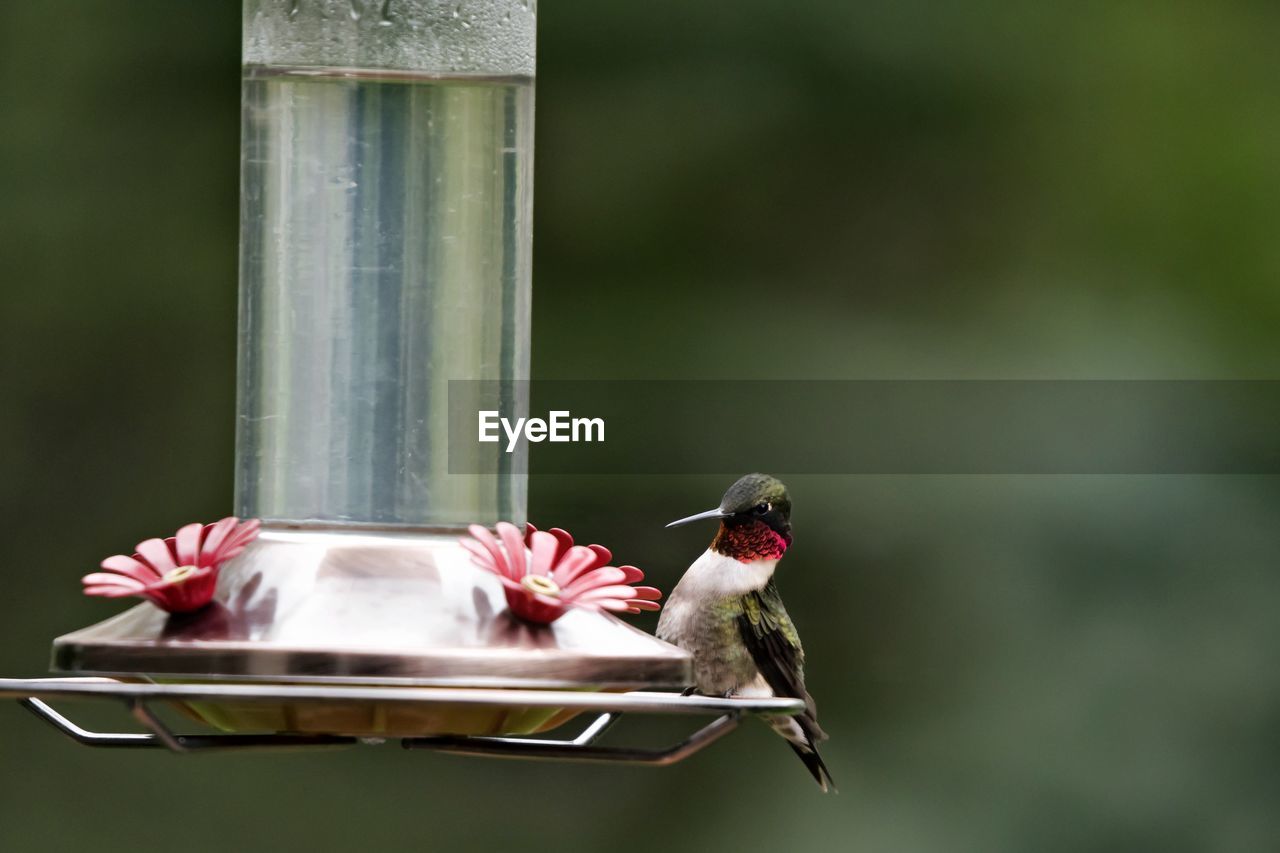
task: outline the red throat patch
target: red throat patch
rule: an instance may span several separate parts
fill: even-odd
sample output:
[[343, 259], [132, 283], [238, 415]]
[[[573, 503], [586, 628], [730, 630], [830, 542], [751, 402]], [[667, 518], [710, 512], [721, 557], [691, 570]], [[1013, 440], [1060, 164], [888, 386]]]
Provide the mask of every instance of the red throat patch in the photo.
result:
[[763, 559], [780, 559], [790, 544], [789, 538], [785, 538], [762, 521], [754, 521], [749, 524], [730, 526], [723, 524], [710, 546], [713, 551], [745, 563]]

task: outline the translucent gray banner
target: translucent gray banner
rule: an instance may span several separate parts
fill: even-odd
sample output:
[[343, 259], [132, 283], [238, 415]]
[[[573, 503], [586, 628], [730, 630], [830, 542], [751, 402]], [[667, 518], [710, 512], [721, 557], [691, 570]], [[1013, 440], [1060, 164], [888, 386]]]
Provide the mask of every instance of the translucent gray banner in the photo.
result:
[[[1280, 474], [1280, 381], [1025, 381], [1021, 380], [935, 381], [550, 381], [517, 382], [450, 381], [449, 473], [493, 473], [513, 463], [519, 471], [527, 455], [530, 474], [731, 474], [749, 470], [804, 474]], [[489, 434], [495, 441], [480, 441], [483, 411]]]

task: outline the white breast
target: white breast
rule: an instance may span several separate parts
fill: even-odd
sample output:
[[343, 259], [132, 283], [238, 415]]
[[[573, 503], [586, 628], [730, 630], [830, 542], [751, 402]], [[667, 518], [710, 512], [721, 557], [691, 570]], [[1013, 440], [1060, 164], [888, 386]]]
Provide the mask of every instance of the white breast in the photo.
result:
[[[777, 560], [759, 560], [745, 563], [708, 550], [691, 565], [663, 605], [657, 629], [657, 636], [692, 653], [694, 663], [694, 682], [702, 692], [714, 695], [729, 691], [737, 692], [747, 689], [751, 695], [771, 695], [751, 659], [732, 639], [736, 634], [732, 624], [736, 617], [734, 608], [725, 606], [726, 599], [736, 599], [764, 587], [772, 576]], [[724, 647], [730, 641], [732, 648]]]
[[708, 549], [689, 567], [671, 595], [672, 601], [686, 596], [699, 601], [708, 601], [720, 598], [743, 595], [763, 588], [771, 578], [777, 563], [777, 559], [763, 559], [745, 563]]

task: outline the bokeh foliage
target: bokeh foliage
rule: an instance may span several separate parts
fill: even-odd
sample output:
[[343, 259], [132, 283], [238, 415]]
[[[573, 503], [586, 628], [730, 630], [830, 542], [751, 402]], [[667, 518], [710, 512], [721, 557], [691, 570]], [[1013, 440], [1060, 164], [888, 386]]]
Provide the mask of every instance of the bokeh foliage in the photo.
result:
[[[1280, 8], [1266, 3], [835, 2], [603, 4], [570, 0], [541, 6], [533, 373], [542, 378], [1174, 378], [1268, 378], [1279, 368], [1280, 81], [1274, 63]], [[184, 758], [90, 752], [56, 737], [14, 706], [0, 706], [0, 850], [454, 849], [1039, 851], [1272, 850], [1280, 843], [1275, 745], [1280, 712], [1277, 482], [1261, 477], [806, 477], [793, 479], [798, 545], [783, 565], [780, 586], [805, 637], [840, 796], [819, 797], [788, 750], [757, 725], [690, 762], [664, 771], [496, 763], [369, 749], [325, 756]], [[80, 598], [76, 579], [100, 557], [192, 518], [216, 518], [230, 506], [237, 221], [238, 3], [149, 0], [47, 0], [0, 5], [0, 245], [3, 395], [0, 485], [6, 521], [0, 673], [41, 674], [50, 637], [114, 613], [115, 605]], [[669, 589], [708, 531], [662, 532], [661, 523], [711, 505], [723, 478], [534, 477], [530, 517], [608, 544]], [[770, 429], [765, 400], [744, 432]]]

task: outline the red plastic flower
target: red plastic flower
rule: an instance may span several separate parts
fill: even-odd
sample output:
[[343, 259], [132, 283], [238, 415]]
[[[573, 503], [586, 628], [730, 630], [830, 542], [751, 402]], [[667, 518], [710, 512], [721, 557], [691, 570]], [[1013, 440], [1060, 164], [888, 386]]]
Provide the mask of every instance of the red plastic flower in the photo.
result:
[[241, 522], [233, 516], [208, 525], [190, 524], [178, 530], [174, 536], [165, 539], [153, 538], [139, 543], [134, 556], [115, 555], [102, 561], [101, 566], [105, 571], [89, 574], [82, 579], [85, 594], [112, 598], [128, 596], [144, 597], [170, 613], [190, 612], [205, 606], [212, 598], [221, 565], [239, 554], [258, 534], [260, 523], [257, 519]]
[[644, 577], [643, 572], [634, 566], [610, 567], [611, 551], [600, 545], [576, 546], [571, 535], [558, 527], [541, 532], [529, 524], [524, 537], [514, 525], [502, 521], [496, 525], [498, 536], [478, 524], [467, 528], [473, 538], [460, 540], [477, 566], [496, 575], [502, 584], [509, 607], [518, 616], [534, 622], [550, 623], [561, 617], [571, 607], [634, 613], [659, 609], [660, 591], [652, 587], [631, 585]]

